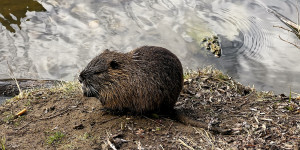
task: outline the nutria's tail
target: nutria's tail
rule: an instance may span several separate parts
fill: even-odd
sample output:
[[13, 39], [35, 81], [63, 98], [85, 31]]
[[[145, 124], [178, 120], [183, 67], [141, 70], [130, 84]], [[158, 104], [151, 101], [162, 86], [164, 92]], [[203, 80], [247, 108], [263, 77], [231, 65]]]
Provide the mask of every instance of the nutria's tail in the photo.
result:
[[232, 130], [230, 129], [224, 129], [217, 127], [209, 127], [209, 125], [205, 123], [198, 121], [192, 119], [185, 115], [184, 113], [177, 110], [175, 110], [176, 114], [175, 115], [176, 118], [175, 119], [184, 124], [193, 126], [194, 127], [204, 128], [205, 129], [213, 132], [217, 134], [219, 134], [228, 135], [232, 133]]

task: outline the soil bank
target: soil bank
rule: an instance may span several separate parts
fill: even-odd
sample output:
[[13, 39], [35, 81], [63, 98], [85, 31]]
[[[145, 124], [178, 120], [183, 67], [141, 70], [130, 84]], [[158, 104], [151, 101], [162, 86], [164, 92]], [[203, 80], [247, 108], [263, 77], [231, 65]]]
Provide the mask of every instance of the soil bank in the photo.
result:
[[[174, 121], [167, 116], [153, 114], [148, 116], [114, 115], [103, 111], [100, 103], [97, 99], [83, 97], [78, 82], [67, 82], [51, 88], [41, 88], [24, 92], [0, 105], [0, 149], [105, 149], [299, 149], [300, 143], [300, 98], [283, 95], [274, 95], [269, 92], [260, 92], [240, 84], [218, 71], [211, 68], [206, 68], [201, 70], [185, 74], [184, 88], [180, 96], [175, 108], [194, 120], [205, 122], [211, 126], [217, 126], [234, 131], [229, 135], [215, 134], [201, 128], [197, 128]], [[22, 115], [17, 115], [22, 109], [26, 109], [26, 113]]]

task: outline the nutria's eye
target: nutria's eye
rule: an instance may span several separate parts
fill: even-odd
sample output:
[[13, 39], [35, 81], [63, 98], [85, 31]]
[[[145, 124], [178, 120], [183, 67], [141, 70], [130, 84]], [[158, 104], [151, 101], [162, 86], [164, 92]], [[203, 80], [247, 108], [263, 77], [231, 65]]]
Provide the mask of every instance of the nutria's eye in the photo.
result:
[[113, 69], [118, 69], [119, 68], [119, 64], [115, 61], [114, 60], [110, 62], [110, 67]]
[[94, 74], [100, 74], [104, 72], [101, 71], [95, 71]]

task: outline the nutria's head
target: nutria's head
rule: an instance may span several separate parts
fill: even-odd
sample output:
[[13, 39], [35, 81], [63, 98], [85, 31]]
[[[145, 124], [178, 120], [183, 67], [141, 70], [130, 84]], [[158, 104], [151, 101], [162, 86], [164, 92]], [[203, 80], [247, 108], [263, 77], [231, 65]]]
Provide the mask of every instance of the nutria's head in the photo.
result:
[[125, 54], [107, 50], [105, 50], [105, 51], [93, 59], [80, 74], [78, 79], [81, 84], [82, 82], [82, 88], [84, 96], [91, 97], [96, 97], [100, 99], [104, 96], [106, 92], [114, 92], [109, 90], [121, 82], [119, 80], [125, 79], [123, 78], [126, 77], [127, 67], [126, 67], [129, 62], [128, 56]]

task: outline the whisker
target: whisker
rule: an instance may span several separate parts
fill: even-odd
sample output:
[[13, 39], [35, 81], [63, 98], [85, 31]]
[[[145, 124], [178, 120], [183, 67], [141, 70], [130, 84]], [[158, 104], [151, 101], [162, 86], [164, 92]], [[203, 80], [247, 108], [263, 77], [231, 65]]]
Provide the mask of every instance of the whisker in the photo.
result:
[[93, 95], [94, 94], [97, 96], [99, 96], [99, 92], [92, 86], [89, 87], [92, 89], [90, 89]]

